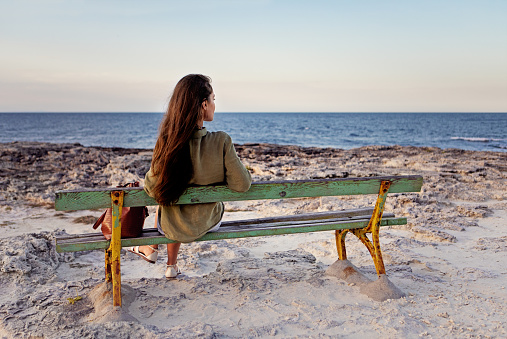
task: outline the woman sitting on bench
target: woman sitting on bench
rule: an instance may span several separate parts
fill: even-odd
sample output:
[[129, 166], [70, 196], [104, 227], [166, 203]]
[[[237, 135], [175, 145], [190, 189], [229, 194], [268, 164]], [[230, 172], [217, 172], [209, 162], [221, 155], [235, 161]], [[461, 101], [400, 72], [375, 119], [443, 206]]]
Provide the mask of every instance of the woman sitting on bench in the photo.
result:
[[[155, 199], [159, 205], [155, 223], [160, 233], [178, 242], [167, 244], [167, 269], [165, 275], [168, 279], [174, 278], [181, 273], [176, 263], [181, 242], [192, 242], [209, 232], [218, 230], [224, 211], [223, 202], [186, 205], [175, 203], [188, 186], [193, 185], [199, 186], [220, 183], [225, 183], [231, 190], [242, 192], [249, 190], [251, 182], [251, 176], [238, 157], [230, 137], [224, 132], [208, 132], [203, 126], [203, 121], [213, 121], [215, 109], [215, 98], [209, 77], [197, 74], [184, 76], [177, 84], [172, 95], [165, 115], [159, 129], [159, 135], [154, 150], [151, 167], [145, 177], [144, 188], [147, 194]], [[158, 245], [129, 247], [128, 251], [137, 254], [150, 263], [155, 263], [158, 256]]]

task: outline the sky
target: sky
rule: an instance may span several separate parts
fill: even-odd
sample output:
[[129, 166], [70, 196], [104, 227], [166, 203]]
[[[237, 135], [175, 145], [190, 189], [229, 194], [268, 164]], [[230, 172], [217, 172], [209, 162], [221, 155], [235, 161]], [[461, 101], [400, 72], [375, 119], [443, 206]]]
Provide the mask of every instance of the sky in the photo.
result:
[[0, 112], [161, 112], [165, 110], [172, 90], [179, 79], [189, 73], [201, 73], [212, 77], [218, 112], [507, 112], [507, 1], [469, 0], [409, 0], [397, 1], [337, 0], [333, 1], [265, 0], [114, 1], [100, 0], [0, 0]]

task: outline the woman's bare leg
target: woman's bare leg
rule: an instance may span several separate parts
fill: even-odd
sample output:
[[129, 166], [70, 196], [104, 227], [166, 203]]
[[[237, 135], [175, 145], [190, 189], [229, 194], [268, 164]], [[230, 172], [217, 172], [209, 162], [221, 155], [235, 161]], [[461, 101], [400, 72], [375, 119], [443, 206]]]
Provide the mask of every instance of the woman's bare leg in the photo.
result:
[[[175, 265], [177, 261], [177, 258], [179, 250], [181, 243], [169, 243], [171, 244], [167, 244], [167, 254], [168, 256], [167, 265]], [[152, 249], [158, 249], [158, 245], [153, 245], [149, 246], [140, 246], [138, 250], [147, 256], [153, 253], [155, 251]], [[155, 216], [155, 228], [159, 227], [158, 226], [158, 211], [159, 207], [157, 207], [157, 210]]]
[[[153, 253], [155, 251], [152, 249], [158, 249], [158, 245], [149, 245], [151, 246], [145, 245], [147, 246], [139, 246], [139, 251], [147, 256]], [[158, 214], [159, 208], [157, 205], [157, 208], [155, 216], [155, 227], [157, 230], [158, 226]]]
[[167, 254], [168, 256], [167, 265], [175, 265], [177, 261], [177, 258], [179, 250], [181, 243], [171, 243], [167, 244]]

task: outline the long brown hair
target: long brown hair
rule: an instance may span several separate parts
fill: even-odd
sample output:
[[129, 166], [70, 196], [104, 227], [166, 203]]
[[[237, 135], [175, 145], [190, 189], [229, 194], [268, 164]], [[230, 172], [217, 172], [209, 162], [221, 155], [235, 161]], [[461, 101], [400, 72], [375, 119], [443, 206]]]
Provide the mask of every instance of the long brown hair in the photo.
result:
[[154, 150], [151, 166], [152, 172], [158, 178], [153, 190], [154, 198], [161, 205], [169, 205], [177, 201], [186, 189], [193, 174], [193, 169], [190, 155], [189, 140], [195, 131], [198, 123], [202, 118], [202, 112], [201, 105], [210, 95], [213, 91], [210, 77], [198, 74], [191, 74], [182, 78], [176, 85], [170, 100], [166, 113], [160, 126], [159, 135]]

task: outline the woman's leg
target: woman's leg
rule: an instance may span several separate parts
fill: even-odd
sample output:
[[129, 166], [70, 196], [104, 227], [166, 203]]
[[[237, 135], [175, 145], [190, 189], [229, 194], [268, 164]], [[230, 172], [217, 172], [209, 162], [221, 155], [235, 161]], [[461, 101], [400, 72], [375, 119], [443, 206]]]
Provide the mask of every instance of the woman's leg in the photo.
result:
[[179, 250], [181, 243], [169, 243], [171, 244], [167, 244], [167, 251], [168, 257], [167, 264], [167, 268], [165, 273], [165, 277], [168, 279], [173, 279], [177, 277], [181, 272], [176, 264]]
[[[155, 252], [153, 249], [158, 249], [158, 246], [160, 245], [149, 245], [151, 246], [145, 245], [147, 246], [139, 246], [139, 251], [147, 256]], [[155, 228], [158, 229], [158, 216], [159, 208], [157, 205], [157, 210], [155, 216]]]
[[[168, 256], [167, 265], [175, 265], [177, 261], [177, 258], [179, 250], [181, 243], [169, 243], [171, 244], [167, 244], [167, 252]], [[138, 250], [147, 256], [153, 253], [155, 251], [152, 249], [158, 249], [158, 245], [153, 245], [149, 246], [140, 246]], [[155, 228], [158, 228], [158, 211], [159, 207], [157, 207], [157, 210], [155, 216]]]
[[167, 254], [168, 256], [167, 265], [175, 265], [177, 261], [177, 258], [179, 250], [181, 243], [171, 243], [167, 244]]

